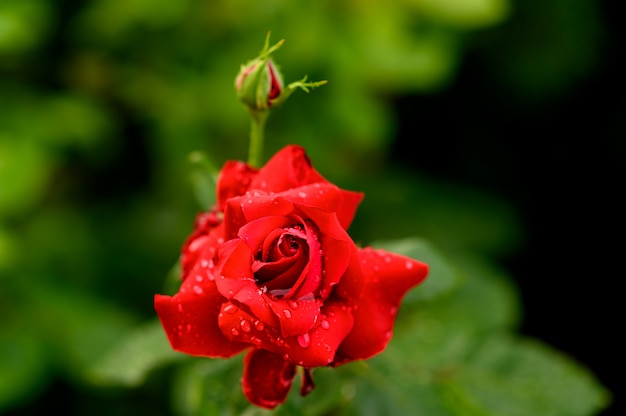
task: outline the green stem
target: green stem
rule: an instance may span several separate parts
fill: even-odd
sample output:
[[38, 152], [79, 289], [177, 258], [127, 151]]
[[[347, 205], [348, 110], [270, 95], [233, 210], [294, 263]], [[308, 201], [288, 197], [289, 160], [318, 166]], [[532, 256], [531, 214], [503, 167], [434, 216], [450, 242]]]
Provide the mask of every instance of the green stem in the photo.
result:
[[248, 160], [248, 164], [253, 167], [260, 167], [262, 162], [262, 154], [264, 142], [264, 135], [265, 125], [270, 111], [257, 111], [251, 110], [251, 124], [250, 139]]

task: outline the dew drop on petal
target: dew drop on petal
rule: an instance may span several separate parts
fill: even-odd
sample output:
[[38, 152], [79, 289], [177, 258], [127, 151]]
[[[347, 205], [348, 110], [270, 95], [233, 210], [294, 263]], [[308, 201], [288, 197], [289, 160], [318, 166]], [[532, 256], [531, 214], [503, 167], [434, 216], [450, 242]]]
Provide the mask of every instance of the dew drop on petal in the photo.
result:
[[307, 196], [308, 195], [304, 192], [300, 191], [299, 193], [298, 191], [298, 196], [302, 198], [306, 198]]
[[196, 275], [195, 279], [197, 282], [201, 282], [203, 281], [203, 277], [200, 275]]
[[261, 339], [256, 337], [252, 337], [250, 341], [255, 345], [258, 346], [262, 344], [262, 340]]
[[232, 335], [235, 336], [239, 335], [239, 331], [235, 328], [232, 328], [231, 331]]
[[265, 327], [264, 323], [258, 320], [255, 322], [255, 326], [256, 330], [261, 331], [263, 331]]
[[405, 265], [406, 269], [410, 269], [409, 270], [413, 268], [414, 267], [413, 262], [409, 261], [406, 261]]
[[224, 312], [232, 314], [236, 312], [238, 308], [238, 307], [233, 304], [227, 304], [224, 308], [223, 310]]
[[282, 311], [284, 312], [283, 313], [285, 317], [286, 318], [290, 319], [292, 315], [290, 310], [286, 309]]
[[289, 301], [289, 306], [293, 309], [297, 309], [299, 305], [297, 301], [293, 300]]
[[193, 288], [194, 293], [198, 295], [199, 295], [203, 294], [203, 290], [201, 286], [195, 285]]
[[309, 333], [307, 333], [297, 336], [297, 339], [298, 343], [302, 348], [306, 348], [310, 346], [311, 345], [311, 341]]
[[329, 329], [330, 325], [330, 323], [325, 319], [323, 319], [320, 324], [323, 329]]
[[246, 333], [251, 331], [251, 326], [250, 322], [246, 320], [242, 320], [240, 323], [241, 330]]
[[179, 312], [183, 312], [183, 305], [179, 303], [177, 307], [177, 308]]
[[276, 337], [275, 343], [278, 347], [282, 347], [284, 344], [284, 340], [282, 338], [278, 337], [277, 339]]

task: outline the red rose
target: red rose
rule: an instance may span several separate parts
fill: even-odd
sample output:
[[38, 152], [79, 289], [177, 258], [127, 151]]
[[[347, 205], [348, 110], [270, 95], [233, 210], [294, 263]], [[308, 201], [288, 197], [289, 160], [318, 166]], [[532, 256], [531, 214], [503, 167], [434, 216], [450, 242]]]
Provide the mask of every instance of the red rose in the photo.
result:
[[173, 349], [193, 355], [215, 357], [229, 357], [248, 348], [242, 382], [245, 395], [253, 404], [270, 409], [283, 402], [291, 386], [297, 364], [305, 368], [301, 394], [305, 394], [313, 388], [310, 369], [319, 366], [335, 366], [349, 361], [368, 358], [382, 351], [390, 339], [397, 310], [404, 294], [425, 279], [428, 269], [425, 263], [384, 251], [357, 247], [346, 231], [362, 198], [362, 194], [341, 189], [327, 181], [315, 170], [301, 147], [289, 145], [279, 152], [261, 169], [255, 170], [240, 162], [227, 162], [219, 177], [217, 206], [213, 212], [199, 215], [194, 232], [185, 243], [182, 255], [183, 283], [175, 296], [155, 295], [155, 307]]

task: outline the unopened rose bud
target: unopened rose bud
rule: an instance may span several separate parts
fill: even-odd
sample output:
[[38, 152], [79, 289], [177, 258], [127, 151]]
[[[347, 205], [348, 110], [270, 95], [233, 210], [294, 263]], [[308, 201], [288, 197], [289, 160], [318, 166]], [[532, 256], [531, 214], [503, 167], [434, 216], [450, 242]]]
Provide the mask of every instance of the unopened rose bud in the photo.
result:
[[306, 82], [306, 77], [299, 81], [284, 85], [281, 73], [271, 58], [272, 53], [282, 46], [284, 39], [270, 47], [269, 42], [269, 32], [264, 47], [259, 56], [242, 66], [235, 80], [235, 89], [240, 100], [254, 113], [258, 116], [262, 113], [265, 113], [270, 107], [278, 105], [285, 101], [296, 89], [301, 89], [308, 93], [310, 88], [314, 88], [326, 83], [326, 81], [312, 82]]
[[266, 110], [272, 106], [274, 100], [280, 96], [283, 90], [283, 85], [282, 76], [272, 60], [268, 57], [261, 57], [253, 60], [247, 64], [242, 66], [240, 71], [235, 80], [235, 86], [239, 99], [251, 109], [259, 111]]

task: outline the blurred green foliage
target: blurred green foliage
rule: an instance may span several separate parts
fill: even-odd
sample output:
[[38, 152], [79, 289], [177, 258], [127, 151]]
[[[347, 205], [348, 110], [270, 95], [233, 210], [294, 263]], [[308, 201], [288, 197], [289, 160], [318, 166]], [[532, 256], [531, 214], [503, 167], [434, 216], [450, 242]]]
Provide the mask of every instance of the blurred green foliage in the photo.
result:
[[[169, 351], [163, 334], [153, 324], [152, 294], [160, 292], [199, 209], [211, 202], [210, 176], [198, 174], [198, 154], [208, 158], [199, 164], [218, 167], [227, 159], [246, 159], [250, 123], [232, 88], [239, 65], [256, 55], [267, 32], [287, 42], [275, 57], [289, 83], [305, 75], [330, 82], [312, 94], [296, 93], [285, 106], [275, 109], [268, 123], [266, 156], [290, 142], [304, 145], [318, 170], [342, 187], [367, 193], [350, 233], [361, 243], [419, 236], [447, 253], [461, 253], [484, 266], [462, 264], [461, 268], [490, 267], [496, 258], [516, 249], [523, 238], [514, 209], [493, 197], [431, 180], [388, 164], [395, 133], [394, 97], [413, 93], [434, 94], [445, 89], [455, 77], [468, 49], [475, 48], [498, 64], [496, 75], [513, 95], [536, 101], [560, 92], [591, 68], [601, 26], [592, 2], [581, 0], [530, 1], [484, 0], [313, 1], [103, 0], [0, 0], [0, 409], [22, 414], [58, 408], [68, 414], [131, 414], [149, 409], [152, 414], [194, 414], [217, 404], [209, 400], [239, 393], [237, 363], [192, 360]], [[557, 407], [550, 413], [529, 403], [515, 414], [587, 415], [605, 406], [608, 396], [577, 364], [548, 360], [554, 353], [532, 343], [512, 343], [519, 306], [505, 274], [497, 279], [504, 292], [496, 296], [469, 277], [458, 280], [440, 256], [410, 244], [407, 249], [426, 256], [443, 271], [409, 300], [407, 310], [422, 304], [425, 323], [407, 318], [391, 348], [403, 352], [385, 354], [361, 368], [341, 370], [338, 374], [364, 373], [355, 378], [333, 379], [332, 372], [320, 370], [319, 390], [329, 394], [311, 414], [321, 414], [341, 402], [358, 414], [367, 414], [373, 385], [413, 377], [414, 368], [395, 361], [409, 350], [417, 363], [434, 368], [456, 363], [469, 370], [461, 377], [424, 391], [418, 404], [406, 393], [399, 402], [381, 400], [372, 406], [432, 406], [433, 414], [457, 415], [468, 399], [476, 414], [496, 414], [508, 404], [488, 390], [506, 379], [507, 361], [529, 360], [529, 369], [511, 368], [521, 386], [505, 384], [517, 400]], [[582, 404], [570, 410], [560, 391], [551, 396], [527, 380], [542, 376], [570, 378]], [[494, 301], [488, 311], [470, 303], [478, 299]], [[484, 323], [494, 333], [487, 338], [478, 335]], [[480, 316], [464, 315], [463, 304]], [[210, 374], [226, 377], [223, 382], [216, 384]], [[186, 368], [165, 365], [182, 360]]]

